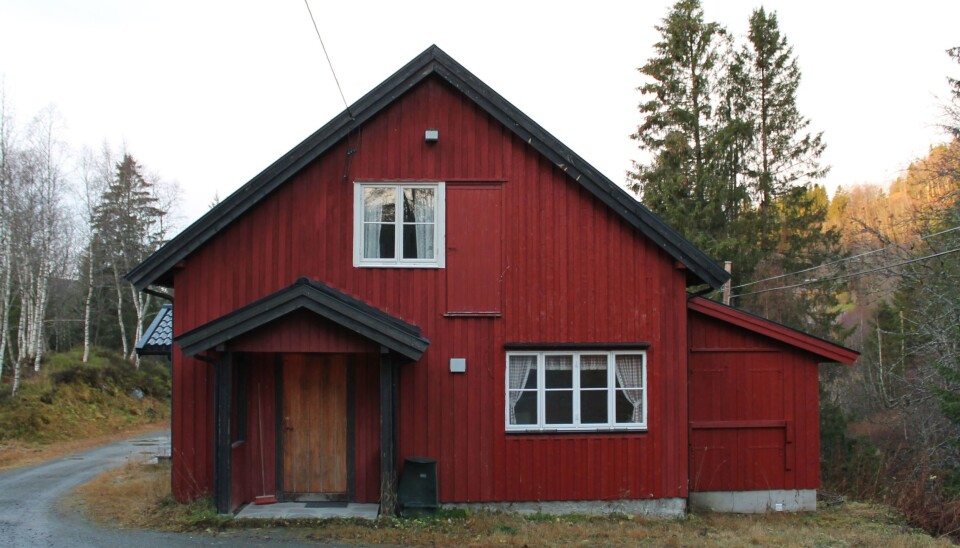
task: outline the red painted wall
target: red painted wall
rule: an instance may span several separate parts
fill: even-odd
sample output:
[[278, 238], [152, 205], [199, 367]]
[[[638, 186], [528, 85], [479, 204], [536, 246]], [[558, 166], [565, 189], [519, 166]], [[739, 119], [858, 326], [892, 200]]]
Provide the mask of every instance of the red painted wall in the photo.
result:
[[[180, 334], [294, 282], [300, 275], [320, 280], [421, 327], [431, 344], [419, 362], [403, 366], [399, 376], [399, 455], [437, 458], [441, 501], [506, 501], [684, 497], [687, 493], [686, 307], [684, 274], [667, 255], [493, 119], [438, 79], [421, 83], [185, 260], [175, 277], [177, 305], [175, 332]], [[504, 433], [505, 342], [638, 342], [648, 342], [648, 431], [643, 433], [554, 435]], [[475, 266], [483, 292], [473, 296], [447, 284], [470, 280], [453, 259], [447, 269], [359, 269], [352, 267], [353, 181], [414, 180], [447, 182], [447, 211], [448, 225], [448, 242], [476, 243], [470, 231], [499, 223], [499, 230], [485, 231], [494, 238]], [[212, 388], [210, 366], [176, 355], [175, 447], [189, 448], [176, 463], [180, 479], [190, 470], [202, 490], [212, 488]], [[376, 424], [367, 425], [373, 434], [361, 445], [357, 423], [357, 494], [374, 501], [379, 490]], [[500, 317], [445, 317], [451, 297], [461, 309], [500, 301]], [[500, 189], [499, 200], [463, 200], [460, 192], [473, 192], [479, 183], [490, 183]], [[452, 357], [467, 358], [466, 374], [450, 374], [448, 364]], [[425, 128], [438, 128], [440, 141], [428, 146], [422, 137]], [[375, 370], [358, 375], [358, 385], [375, 386]], [[179, 480], [178, 497], [197, 492]], [[346, 149], [358, 149], [348, 160]], [[373, 406], [357, 413], [375, 413]]]
[[767, 337], [695, 312], [691, 312], [689, 349], [691, 445], [691, 491], [712, 491], [784, 489], [811, 489], [819, 487], [819, 451], [818, 360], [816, 356]]

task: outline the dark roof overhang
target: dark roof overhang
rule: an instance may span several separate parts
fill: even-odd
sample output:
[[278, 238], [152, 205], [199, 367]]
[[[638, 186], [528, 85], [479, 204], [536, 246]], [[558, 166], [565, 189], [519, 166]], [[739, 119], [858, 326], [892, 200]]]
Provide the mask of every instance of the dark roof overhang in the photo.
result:
[[181, 335], [175, 338], [186, 356], [193, 356], [218, 346], [299, 309], [308, 310], [382, 346], [412, 361], [418, 360], [429, 345], [429, 340], [420, 335], [420, 328], [320, 282], [299, 278], [295, 283]]
[[204, 243], [358, 127], [426, 78], [436, 75], [464, 94], [616, 213], [686, 267], [690, 286], [705, 283], [718, 290], [731, 275], [675, 230], [531, 119], [435, 45], [430, 47], [220, 203], [124, 276], [140, 290], [152, 284], [172, 286], [172, 269]]
[[156, 355], [169, 356], [172, 348], [173, 336], [173, 311], [172, 304], [165, 304], [160, 309], [151, 324], [145, 331], [141, 338], [136, 344], [135, 348], [138, 355], [142, 356], [147, 355]]
[[742, 310], [700, 297], [688, 298], [688, 309], [722, 321], [774, 339], [789, 345], [816, 355], [828, 361], [850, 365], [854, 364], [860, 353], [856, 351], [826, 340], [783, 325]]

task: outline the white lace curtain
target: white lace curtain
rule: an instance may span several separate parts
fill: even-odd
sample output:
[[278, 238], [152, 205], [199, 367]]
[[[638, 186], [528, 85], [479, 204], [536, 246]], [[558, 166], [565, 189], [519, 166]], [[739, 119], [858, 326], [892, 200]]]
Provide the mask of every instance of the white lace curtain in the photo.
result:
[[387, 188], [367, 188], [364, 192], [364, 232], [363, 253], [365, 258], [381, 258], [381, 233], [384, 222], [389, 222], [394, 220], [385, 218], [384, 204], [392, 204], [395, 200], [395, 190]]
[[524, 392], [519, 391], [526, 386], [530, 372], [535, 371], [537, 360], [537, 356], [511, 356], [509, 366], [509, 388], [510, 386], [509, 401], [510, 424], [516, 424], [515, 406]]
[[616, 376], [624, 395], [628, 401], [633, 407], [631, 418], [631, 422], [638, 423], [643, 421], [643, 411], [642, 407], [643, 395], [643, 355], [618, 355], [616, 358]]
[[403, 194], [408, 207], [412, 200], [413, 221], [417, 223], [415, 228], [416, 238], [416, 258], [434, 258], [434, 244], [433, 240], [434, 230], [434, 191], [430, 189], [406, 189]]

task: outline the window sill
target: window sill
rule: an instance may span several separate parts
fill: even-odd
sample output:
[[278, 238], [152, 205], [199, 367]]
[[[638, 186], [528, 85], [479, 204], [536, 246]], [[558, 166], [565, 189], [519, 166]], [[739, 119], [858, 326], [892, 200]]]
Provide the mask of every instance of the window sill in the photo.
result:
[[548, 435], [559, 434], [566, 435], [570, 434], [591, 435], [644, 433], [648, 430], [646, 426], [636, 426], [634, 427], [621, 427], [599, 428], [588, 429], [584, 428], [526, 429], [508, 429], [504, 431], [508, 435]]
[[388, 263], [390, 264], [382, 263], [362, 263], [354, 265], [357, 268], [395, 268], [408, 269], [412, 268], [429, 269], [442, 269], [446, 266], [436, 263]]

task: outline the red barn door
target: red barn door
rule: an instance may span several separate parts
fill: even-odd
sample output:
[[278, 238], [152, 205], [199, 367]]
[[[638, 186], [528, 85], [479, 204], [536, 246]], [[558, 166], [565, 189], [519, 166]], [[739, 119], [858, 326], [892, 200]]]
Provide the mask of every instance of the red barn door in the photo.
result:
[[689, 360], [690, 444], [690, 491], [737, 491], [783, 489], [786, 483], [786, 472], [792, 468], [788, 446], [791, 442], [792, 428], [784, 413], [784, 370], [780, 352], [746, 351], [697, 352], [693, 351]]

